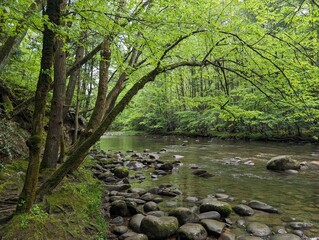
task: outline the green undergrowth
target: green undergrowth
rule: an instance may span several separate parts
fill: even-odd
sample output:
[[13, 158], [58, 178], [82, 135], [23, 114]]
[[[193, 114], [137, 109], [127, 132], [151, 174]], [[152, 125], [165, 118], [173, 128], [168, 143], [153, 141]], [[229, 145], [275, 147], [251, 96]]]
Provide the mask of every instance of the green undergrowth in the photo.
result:
[[46, 196], [42, 201], [34, 205], [30, 213], [26, 214], [15, 215], [3, 230], [1, 235], [3, 240], [11, 239], [36, 240], [44, 239], [48, 240], [65, 239], [105, 239], [107, 225], [101, 212], [101, 201], [103, 192], [100, 182], [92, 177], [92, 172], [87, 168], [93, 162], [87, 159], [84, 164], [80, 169], [64, 180], [60, 187], [54, 191], [51, 195]]

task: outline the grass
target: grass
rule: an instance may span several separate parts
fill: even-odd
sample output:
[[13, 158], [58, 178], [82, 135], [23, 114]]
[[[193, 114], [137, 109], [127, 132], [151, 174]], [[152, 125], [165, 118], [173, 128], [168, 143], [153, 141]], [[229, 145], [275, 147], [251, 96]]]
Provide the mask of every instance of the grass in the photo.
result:
[[[34, 205], [30, 213], [15, 215], [10, 221], [8, 225], [4, 228], [0, 234], [3, 240], [10, 239], [37, 240], [44, 239], [48, 240], [65, 239], [105, 239], [107, 224], [105, 221], [100, 209], [103, 190], [99, 181], [93, 178], [88, 166], [92, 165], [92, 161], [87, 159], [82, 167], [70, 177], [64, 180], [61, 186], [50, 195], [46, 196], [43, 201]], [[21, 170], [20, 167], [8, 166], [7, 169], [11, 169], [12, 173], [16, 170]]]

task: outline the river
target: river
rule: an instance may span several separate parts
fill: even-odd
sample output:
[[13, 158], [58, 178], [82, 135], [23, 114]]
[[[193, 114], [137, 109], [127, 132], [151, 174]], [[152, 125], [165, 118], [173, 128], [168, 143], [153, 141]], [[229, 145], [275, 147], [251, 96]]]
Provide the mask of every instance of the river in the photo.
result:
[[[319, 171], [302, 170], [297, 174], [290, 174], [267, 171], [266, 166], [267, 161], [277, 155], [290, 155], [295, 159], [301, 161], [319, 160], [319, 146], [311, 144], [300, 144], [242, 141], [229, 141], [207, 138], [185, 138], [173, 136], [104, 136], [99, 143], [102, 150], [122, 151], [133, 150], [140, 153], [145, 149], [156, 152], [163, 148], [167, 149], [166, 153], [160, 155], [162, 160], [173, 161], [175, 155], [181, 155], [182, 166], [178, 167], [178, 173], [172, 174], [152, 180], [150, 174], [152, 170], [147, 170], [145, 182], [132, 182], [133, 187], [140, 187], [151, 188], [160, 184], [167, 183], [173, 184], [184, 193], [178, 199], [178, 206], [186, 204], [181, 201], [187, 196], [205, 197], [208, 195], [223, 192], [232, 197], [232, 205], [253, 199], [265, 202], [279, 209], [281, 215], [273, 214], [256, 214], [248, 219], [248, 221], [259, 221], [272, 226], [285, 225], [290, 218], [315, 224], [312, 230], [305, 232], [309, 237], [319, 236]], [[215, 176], [207, 179], [193, 175], [189, 164], [196, 164], [200, 169], [204, 169]], [[239, 217], [232, 213], [232, 221], [236, 221]], [[244, 164], [248, 162], [255, 165]]]

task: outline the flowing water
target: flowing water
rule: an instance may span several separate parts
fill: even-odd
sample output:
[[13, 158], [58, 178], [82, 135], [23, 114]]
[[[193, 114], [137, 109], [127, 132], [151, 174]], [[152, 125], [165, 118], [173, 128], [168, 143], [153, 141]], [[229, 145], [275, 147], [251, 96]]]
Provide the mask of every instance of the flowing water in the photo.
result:
[[[315, 227], [305, 233], [311, 237], [319, 236], [319, 170], [304, 170], [296, 174], [279, 173], [266, 170], [266, 164], [269, 159], [278, 155], [290, 155], [295, 159], [301, 161], [308, 161], [319, 160], [319, 149], [317, 145], [306, 144], [272, 143], [264, 142], [228, 141], [205, 138], [183, 138], [172, 136], [107, 136], [101, 139], [100, 145], [103, 150], [121, 151], [132, 150], [136, 152], [141, 152], [145, 149], [156, 152], [163, 148], [167, 149], [166, 153], [160, 155], [162, 160], [174, 160], [174, 155], [182, 155], [181, 161], [183, 165], [178, 167], [178, 173], [167, 175], [156, 180], [150, 180], [151, 169], [145, 173], [147, 179], [143, 182], [132, 183], [133, 187], [144, 187], [148, 189], [164, 183], [173, 184], [184, 193], [176, 199], [182, 200], [187, 196], [205, 197], [218, 192], [224, 192], [234, 198], [232, 205], [253, 199], [265, 202], [279, 209], [280, 214], [257, 214], [245, 220], [250, 221], [259, 221], [272, 226], [284, 225], [292, 219], [299, 221], [311, 222]], [[200, 169], [204, 169], [216, 176], [206, 179], [192, 175], [191, 164], [196, 164]], [[232, 220], [236, 221], [239, 217], [232, 213]], [[254, 166], [243, 164], [249, 161], [253, 162]]]

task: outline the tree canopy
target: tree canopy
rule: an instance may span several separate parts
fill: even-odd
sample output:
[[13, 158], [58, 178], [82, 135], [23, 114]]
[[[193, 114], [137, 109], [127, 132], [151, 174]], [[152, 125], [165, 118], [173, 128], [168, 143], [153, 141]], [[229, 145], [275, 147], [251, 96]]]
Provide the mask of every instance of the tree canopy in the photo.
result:
[[[182, 0], [178, 1], [124, 0], [101, 1], [97, 0], [51, 0], [43, 1], [24, 0], [20, 1], [6, 1], [0, 7], [0, 80], [6, 85], [14, 84], [34, 92], [33, 96], [23, 102], [12, 102], [10, 108], [3, 93], [1, 109], [1, 119], [9, 119], [19, 114], [31, 104], [33, 115], [29, 129], [31, 136], [28, 141], [29, 153], [29, 165], [25, 186], [20, 196], [18, 211], [29, 211], [37, 195], [42, 196], [52, 191], [61, 181], [66, 174], [77, 169], [90, 149], [111, 126], [115, 129], [128, 128], [153, 132], [166, 132], [170, 131], [208, 135], [220, 132], [254, 134], [270, 137], [309, 136], [317, 140], [319, 115], [318, 108], [318, 3], [313, 0], [266, 1], [244, 0], [232, 1]], [[56, 168], [55, 172], [37, 189], [37, 181], [40, 168]]]

